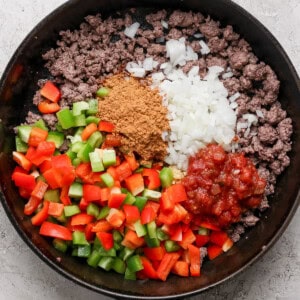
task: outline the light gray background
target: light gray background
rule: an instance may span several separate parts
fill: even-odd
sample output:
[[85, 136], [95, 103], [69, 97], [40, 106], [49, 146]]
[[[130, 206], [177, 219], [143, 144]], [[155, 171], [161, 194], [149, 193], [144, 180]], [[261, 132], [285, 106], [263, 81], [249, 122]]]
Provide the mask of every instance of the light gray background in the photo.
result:
[[[58, 299], [110, 299], [76, 285], [55, 272], [37, 257], [20, 238], [8, 219], [0, 204], [0, 299], [20, 299], [24, 300], [41, 299], [49, 300]], [[300, 209], [286, 231], [273, 248], [258, 262], [239, 275], [223, 284], [203, 294], [203, 299], [241, 299], [300, 299]], [[14, 51], [26, 35], [41, 19], [66, 0], [0, 0], [0, 77]], [[300, 70], [300, 0], [234, 0], [255, 16], [275, 35], [290, 57], [299, 74]], [[202, 297], [198, 296], [191, 299], [202, 299]]]

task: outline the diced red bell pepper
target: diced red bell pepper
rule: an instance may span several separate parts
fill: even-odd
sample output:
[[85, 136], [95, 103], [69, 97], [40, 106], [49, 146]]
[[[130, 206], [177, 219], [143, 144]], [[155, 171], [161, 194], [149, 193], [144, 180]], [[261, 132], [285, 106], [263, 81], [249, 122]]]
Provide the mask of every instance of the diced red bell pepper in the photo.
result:
[[48, 213], [50, 216], [59, 217], [63, 214], [64, 208], [64, 204], [60, 203], [53, 202], [49, 202]]
[[157, 270], [157, 274], [158, 278], [164, 281], [166, 280], [171, 270], [180, 256], [180, 254], [176, 252], [171, 252], [173, 253], [166, 253], [161, 261], [159, 266]]
[[31, 221], [33, 225], [38, 226], [42, 224], [48, 217], [48, 213], [49, 207], [50, 202], [46, 201], [43, 202], [43, 207], [36, 215], [31, 218]]
[[170, 236], [170, 240], [176, 241], [178, 242], [182, 241], [183, 234], [182, 232], [182, 228], [180, 223], [175, 224], [171, 225]]
[[221, 247], [222, 247], [224, 243], [225, 243], [228, 238], [228, 236], [226, 232], [222, 231], [212, 231], [210, 235], [210, 241], [215, 244]]
[[116, 168], [112, 166], [111, 166], [107, 168], [106, 172], [112, 176], [114, 180], [119, 180], [118, 177], [116, 170]]
[[120, 193], [120, 194], [111, 192], [109, 196], [108, 203], [108, 207], [113, 208], [119, 208], [121, 206], [125, 199], [127, 195], [125, 194]]
[[83, 197], [87, 202], [101, 200], [101, 188], [99, 186], [87, 184], [84, 184], [83, 187]]
[[80, 213], [71, 217], [71, 220], [70, 225], [72, 226], [81, 225], [85, 225], [90, 223], [94, 220], [94, 216], [90, 215], [89, 215], [86, 213]]
[[52, 167], [53, 167], [61, 171], [62, 171], [66, 168], [68, 168], [72, 167], [72, 163], [70, 157], [66, 154], [59, 154], [61, 155], [56, 155], [52, 157], [51, 156]]
[[101, 220], [97, 221], [92, 228], [92, 232], [101, 232], [99, 231], [107, 232], [113, 229], [113, 226], [106, 220]]
[[55, 146], [54, 142], [50, 141], [42, 141], [37, 145], [36, 152], [36, 156], [41, 156], [49, 158], [54, 154], [55, 150]]
[[82, 211], [86, 211], [87, 208], [90, 202], [86, 201], [86, 200], [83, 196], [80, 200], [79, 205], [80, 210]]
[[19, 187], [19, 193], [22, 198], [29, 199], [31, 195], [31, 191], [25, 188]]
[[54, 238], [56, 238], [64, 240], [72, 240], [72, 233], [69, 229], [64, 226], [63, 226], [46, 221], [42, 223], [39, 233], [42, 235]]
[[31, 196], [35, 197], [39, 199], [42, 199], [43, 198], [46, 191], [48, 187], [48, 184], [40, 180], [41, 181], [37, 181], [37, 182], [34, 189], [33, 190], [31, 194]]
[[108, 188], [101, 188], [101, 201], [103, 202], [108, 201], [110, 194], [110, 189]]
[[48, 131], [38, 127], [32, 127], [29, 138], [28, 143], [29, 146], [37, 147], [38, 146], [40, 142], [45, 141], [48, 135]]
[[125, 179], [125, 182], [128, 189], [131, 193], [135, 196], [141, 193], [144, 189], [144, 181], [142, 176], [140, 173], [136, 173]]
[[41, 113], [46, 114], [51, 114], [59, 111], [60, 109], [60, 108], [59, 104], [52, 102], [48, 100], [43, 100], [38, 103], [38, 109]]
[[117, 179], [122, 182], [124, 180], [129, 177], [132, 173], [132, 171], [128, 162], [127, 161], [123, 161], [119, 166], [115, 167], [116, 175], [117, 175]]
[[148, 181], [147, 188], [151, 190], [154, 190], [160, 187], [161, 185], [159, 174], [157, 170], [153, 169], [144, 168], [142, 172], [142, 174], [143, 176], [148, 178]]
[[164, 192], [163, 191], [160, 201], [161, 210], [164, 212], [168, 212], [173, 210], [175, 206], [175, 204], [169, 194], [170, 193]]
[[32, 175], [27, 174], [19, 172], [14, 172], [12, 175], [12, 179], [17, 187], [18, 187], [24, 188], [30, 191], [32, 191], [35, 187], [36, 183], [35, 181], [35, 177]]
[[32, 165], [32, 164], [29, 159], [26, 158], [25, 155], [19, 152], [13, 151], [13, 160], [20, 166], [25, 170], [28, 171], [31, 169]]
[[90, 223], [86, 225], [85, 230], [85, 236], [87, 241], [91, 241], [94, 240], [95, 234], [92, 230], [93, 226], [94, 228], [94, 223]]
[[113, 248], [114, 244], [113, 235], [111, 233], [103, 232], [97, 232], [96, 235], [100, 241], [104, 249], [108, 251], [109, 250], [112, 248]]
[[155, 269], [152, 264], [146, 257], [140, 256], [141, 261], [143, 266], [143, 269], [137, 273], [140, 273], [137, 275], [142, 276], [140, 275], [145, 276], [145, 278], [155, 279], [159, 278], [157, 277], [157, 273]]
[[106, 121], [100, 121], [98, 125], [99, 132], [100, 131], [111, 133], [114, 131], [115, 127], [113, 123]]
[[81, 163], [81, 164], [77, 166], [75, 172], [76, 176], [80, 178], [81, 179], [83, 183], [93, 184], [94, 182], [93, 178], [93, 174], [92, 170], [91, 165], [90, 163]]
[[60, 197], [61, 202], [65, 205], [71, 205], [71, 200], [68, 194], [69, 192], [69, 186], [63, 186], [61, 190]]
[[167, 188], [167, 193], [169, 197], [175, 205], [176, 202], [177, 203], [185, 201], [188, 199], [187, 196], [184, 186], [180, 183], [176, 183], [178, 184], [174, 184]]
[[122, 140], [121, 141], [121, 136], [116, 134], [107, 134], [101, 148], [103, 149], [106, 148], [117, 147], [121, 146]]
[[209, 245], [207, 248], [207, 253], [210, 260], [212, 260], [218, 256], [223, 253], [222, 247], [215, 245]]
[[135, 249], [139, 247], [143, 246], [144, 242], [144, 238], [142, 237], [138, 237], [135, 231], [129, 229], [125, 234], [125, 235], [122, 242], [121, 243], [122, 245], [131, 249]]
[[52, 168], [52, 165], [51, 160], [46, 160], [48, 159], [44, 160], [39, 166], [39, 169], [41, 173], [43, 173]]
[[200, 249], [197, 247], [193, 245], [189, 244], [188, 247], [188, 251], [190, 259], [190, 274], [195, 277], [200, 276], [201, 258], [200, 253]]
[[145, 207], [151, 207], [154, 211], [156, 215], [157, 215], [160, 208], [160, 204], [157, 202], [149, 200], [147, 200]]
[[163, 246], [158, 246], [160, 247], [149, 248], [151, 247], [145, 247], [143, 250], [144, 253], [147, 258], [151, 260], [158, 260], [158, 261], [162, 260], [163, 257], [166, 252]]
[[171, 272], [182, 277], [188, 277], [189, 275], [189, 263], [188, 263], [185, 261], [180, 261], [178, 260], [174, 265], [172, 268]]
[[219, 226], [210, 221], [211, 222], [200, 220], [198, 221], [196, 217], [194, 220], [193, 220], [195, 224], [208, 229], [216, 231], [220, 231], [221, 230]]
[[61, 94], [60, 90], [50, 81], [47, 81], [43, 87], [41, 88], [40, 93], [42, 96], [51, 101], [55, 103], [56, 103], [60, 100]]
[[138, 207], [133, 205], [124, 204], [123, 206], [123, 210], [125, 214], [126, 219], [126, 223], [131, 224], [137, 221], [140, 217], [140, 213]]
[[151, 222], [156, 219], [157, 214], [156, 213], [153, 208], [149, 205], [144, 207], [141, 213], [141, 222], [142, 224], [146, 224]]
[[33, 196], [31, 196], [26, 204], [25, 203], [24, 210], [24, 214], [26, 215], [30, 215], [37, 209], [41, 202], [41, 199], [37, 198]]
[[123, 211], [115, 208], [111, 208], [107, 217], [106, 218], [106, 219], [110, 224], [114, 228], [118, 228], [122, 226], [125, 220], [125, 215]]
[[182, 242], [181, 240], [178, 244], [184, 249], [187, 249], [189, 244], [193, 244], [196, 240], [196, 237], [193, 232], [189, 227], [184, 233], [183, 231], [182, 238]]
[[173, 224], [178, 223], [183, 220], [186, 216], [187, 215], [187, 211], [179, 204], [176, 204], [173, 210], [169, 212], [165, 212], [161, 211], [158, 216], [158, 221], [163, 224], [167, 224], [169, 225]]
[[135, 154], [132, 154], [128, 155], [130, 154], [124, 156], [126, 161], [128, 162], [130, 167], [132, 171], [135, 171], [139, 166], [139, 164], [136, 159], [134, 155]]
[[202, 247], [208, 243], [210, 239], [211, 238], [207, 235], [201, 235], [197, 234], [196, 236], [196, 240], [195, 243], [197, 246], [198, 247]]
[[43, 176], [52, 189], [56, 189], [57, 188], [62, 187], [62, 181], [63, 177], [61, 173], [56, 169], [55, 168], [51, 168], [43, 173]]

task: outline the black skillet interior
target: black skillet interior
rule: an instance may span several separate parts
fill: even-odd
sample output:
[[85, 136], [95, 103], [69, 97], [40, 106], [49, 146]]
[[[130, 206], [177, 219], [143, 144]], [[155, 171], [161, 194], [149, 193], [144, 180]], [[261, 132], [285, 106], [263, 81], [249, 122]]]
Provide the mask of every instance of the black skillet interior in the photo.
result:
[[[116, 297], [149, 298], [170, 298], [195, 294], [215, 285], [234, 275], [251, 263], [269, 248], [283, 232], [297, 208], [299, 200], [298, 191], [300, 184], [300, 156], [298, 155], [300, 148], [299, 130], [300, 126], [300, 91], [299, 80], [295, 71], [286, 55], [278, 43], [262, 25], [245, 11], [230, 1], [226, 0], [213, 1], [209, 0], [175, 0], [171, 1], [165, 0], [148, 1], [144, 0], [117, 0], [113, 1], [105, 0], [70, 0], [43, 20], [27, 37], [15, 53], [6, 70], [0, 83], [1, 106], [0, 115], [1, 120], [0, 125], [0, 178], [2, 193], [0, 198], [9, 217], [16, 229], [25, 241], [41, 258], [57, 271], [78, 283], [101, 293]], [[204, 264], [201, 278], [181, 278], [173, 276], [166, 282], [149, 281], [145, 282], [141, 281], [135, 282], [123, 280], [121, 275], [104, 272], [90, 268], [85, 263], [59, 253], [53, 248], [48, 240], [38, 235], [37, 229], [33, 227], [28, 219], [23, 217], [23, 201], [18, 195], [10, 180], [13, 164], [10, 153], [13, 146], [13, 127], [22, 122], [29, 109], [32, 109], [32, 97], [37, 87], [36, 83], [39, 78], [44, 78], [49, 75], [43, 67], [41, 54], [55, 45], [59, 30], [76, 28], [82, 21], [84, 16], [101, 12], [107, 14], [118, 9], [135, 6], [148, 7], [162, 7], [198, 10], [205, 14], [209, 14], [214, 18], [220, 20], [222, 24], [231, 24], [253, 47], [255, 54], [262, 60], [271, 65], [277, 74], [281, 82], [280, 101], [293, 120], [294, 127], [293, 142], [293, 149], [291, 153], [291, 165], [279, 179], [276, 192], [272, 200], [272, 206], [262, 217], [258, 225], [247, 233], [248, 239], [244, 238], [233, 247], [229, 252], [210, 262]], [[139, 11], [143, 15], [144, 8]], [[57, 257], [62, 258], [58, 262]]]

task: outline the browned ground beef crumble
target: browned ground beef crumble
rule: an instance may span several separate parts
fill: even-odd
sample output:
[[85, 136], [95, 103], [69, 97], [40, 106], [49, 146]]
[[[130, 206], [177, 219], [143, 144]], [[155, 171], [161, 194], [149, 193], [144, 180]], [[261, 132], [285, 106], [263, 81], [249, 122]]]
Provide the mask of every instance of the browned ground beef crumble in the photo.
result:
[[[261, 112], [264, 117], [258, 116], [258, 123], [251, 126], [250, 134], [245, 137], [245, 130], [238, 131], [239, 143], [239, 150], [245, 152], [255, 163], [261, 176], [267, 180], [266, 196], [271, 195], [274, 191], [277, 176], [289, 165], [290, 160], [287, 154], [291, 149], [292, 120], [287, 115], [277, 100], [280, 84], [275, 73], [271, 68], [255, 56], [250, 45], [238, 34], [234, 32], [232, 26], [220, 27], [220, 23], [199, 13], [161, 10], [147, 15], [144, 20], [134, 19], [138, 14], [134, 8], [115, 17], [103, 18], [99, 15], [86, 17], [78, 30], [72, 31], [68, 30], [59, 32], [61, 37], [57, 43], [57, 47], [43, 54], [48, 69], [55, 80], [60, 86], [62, 93], [61, 107], [68, 106], [73, 102], [93, 97], [100, 84], [106, 76], [117, 73], [130, 61], [142, 61], [149, 56], [160, 62], [168, 61], [165, 55], [165, 41], [185, 37], [189, 44], [199, 56], [199, 60], [187, 63], [183, 68], [184, 72], [188, 72], [192, 66], [198, 65], [200, 69], [200, 75], [205, 76], [208, 67], [217, 65], [230, 70], [234, 75], [230, 78], [223, 79], [224, 86], [228, 89], [229, 96], [239, 92], [241, 96], [237, 99], [238, 107], [238, 121], [243, 121], [243, 114]], [[136, 21], [142, 24], [133, 40], [125, 36], [124, 29]], [[200, 55], [201, 46], [198, 39], [193, 36], [197, 33], [201, 33], [210, 50], [208, 55]], [[252, 213], [248, 213], [242, 221], [248, 226], [254, 225], [258, 219]], [[48, 115], [42, 116], [51, 127], [57, 121], [55, 117]], [[266, 199], [261, 203], [261, 211], [269, 206]], [[33, 114], [29, 114], [27, 122], [31, 122], [37, 118]], [[37, 92], [34, 99], [36, 105], [40, 100], [40, 96]], [[168, 29], [163, 27], [161, 20], [168, 22]], [[240, 233], [241, 228], [237, 226], [233, 235]]]

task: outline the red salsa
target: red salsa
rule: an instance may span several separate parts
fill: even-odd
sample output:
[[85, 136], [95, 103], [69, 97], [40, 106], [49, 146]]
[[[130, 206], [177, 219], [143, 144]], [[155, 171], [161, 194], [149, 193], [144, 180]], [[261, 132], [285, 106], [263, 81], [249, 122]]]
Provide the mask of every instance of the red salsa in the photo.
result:
[[206, 148], [202, 149], [194, 156], [189, 159], [189, 164], [186, 177], [182, 180], [187, 192], [188, 199], [185, 203], [186, 209], [199, 217], [199, 219], [212, 222], [222, 227], [226, 227], [231, 224], [239, 221], [243, 212], [248, 209], [258, 207], [263, 197], [266, 184], [265, 180], [259, 177], [257, 170], [251, 160], [245, 157], [243, 153], [226, 153], [221, 146], [214, 144], [210, 144]]

